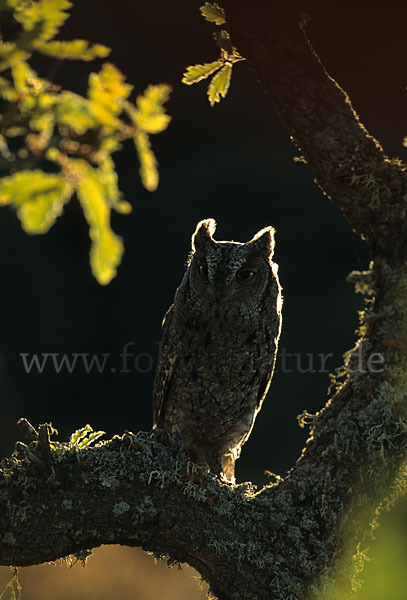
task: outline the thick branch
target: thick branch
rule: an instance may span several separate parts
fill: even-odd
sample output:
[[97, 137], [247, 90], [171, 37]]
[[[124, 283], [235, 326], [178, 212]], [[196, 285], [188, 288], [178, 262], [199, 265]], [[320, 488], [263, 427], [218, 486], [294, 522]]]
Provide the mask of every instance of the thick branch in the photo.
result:
[[[221, 483], [204, 468], [197, 467], [144, 433], [135, 436], [129, 433], [97, 447], [79, 450], [56, 447], [48, 461], [31, 459], [42, 455], [36, 441], [24, 450], [24, 444], [17, 445], [20, 458], [10, 459], [1, 473], [0, 488], [0, 565], [29, 565], [51, 560], [103, 544], [139, 545], [160, 555], [169, 554], [172, 560], [185, 561], [198, 569], [221, 598], [271, 598], [268, 589], [278, 570], [274, 563], [276, 559], [269, 542], [276, 538], [285, 518], [280, 509], [270, 511], [268, 503], [256, 499], [250, 485], [230, 486]], [[267, 577], [261, 583], [260, 573]]]
[[405, 240], [407, 236], [407, 178], [405, 165], [387, 158], [378, 142], [368, 134], [355, 112], [347, 95], [327, 73], [310, 44], [301, 25], [303, 18], [297, 10], [286, 8], [280, 3], [248, 2], [244, 0], [222, 0], [233, 41], [243, 55], [247, 57], [264, 91], [310, 165], [321, 188], [343, 212], [354, 228], [370, 242], [374, 257], [377, 252], [396, 260], [404, 259], [407, 251]]
[[[183, 456], [146, 433], [127, 434], [95, 447], [78, 450], [54, 443], [47, 457], [39, 441], [30, 442], [29, 448], [20, 442], [17, 448], [18, 455], [4, 462], [0, 475], [0, 565], [30, 565], [52, 560], [104, 544], [137, 545], [161, 555], [169, 555], [172, 561], [187, 562], [197, 568], [221, 599], [281, 599], [281, 589], [299, 599], [317, 589], [314, 578], [330, 564], [333, 548], [340, 538], [337, 525], [344, 507], [333, 491], [336, 484], [318, 468], [299, 471], [286, 482], [265, 488], [258, 494], [249, 484], [234, 486], [223, 484], [203, 468], [192, 464]], [[372, 441], [363, 450], [361, 442], [350, 445], [346, 454], [338, 442], [335, 451], [340, 455], [335, 474], [339, 478], [360, 462], [360, 452], [364, 453], [365, 483], [368, 496], [378, 481], [383, 482], [383, 471], [394, 465], [406, 445], [406, 433], [386, 415], [382, 406], [378, 405], [351, 416], [357, 416], [362, 440]], [[375, 443], [381, 436], [369, 433], [372, 423], [382, 422], [381, 431], [390, 437], [379, 448]], [[333, 451], [324, 441], [324, 426], [320, 424], [315, 453], [327, 449], [329, 457]], [[355, 502], [361, 511], [365, 496], [356, 496]], [[372, 506], [363, 517], [371, 518]], [[320, 493], [321, 488], [326, 491], [323, 499]], [[329, 460], [335, 464], [335, 455]]]

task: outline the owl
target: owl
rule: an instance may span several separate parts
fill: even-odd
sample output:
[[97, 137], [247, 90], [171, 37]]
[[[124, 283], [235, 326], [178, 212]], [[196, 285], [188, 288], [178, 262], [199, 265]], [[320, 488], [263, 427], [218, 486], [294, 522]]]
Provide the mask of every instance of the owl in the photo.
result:
[[217, 223], [211, 218], [199, 222], [192, 237], [192, 246], [185, 274], [175, 294], [174, 302], [164, 317], [163, 330], [153, 390], [153, 426], [165, 430], [177, 439], [194, 462], [207, 464], [212, 472], [230, 482], [234, 482], [235, 461], [239, 456], [243, 445], [248, 438], [268, 390], [273, 373], [281, 327], [282, 295], [277, 273], [279, 268], [272, 260], [274, 248], [274, 229], [270, 227], [263, 228], [249, 242], [216, 241], [213, 237]]

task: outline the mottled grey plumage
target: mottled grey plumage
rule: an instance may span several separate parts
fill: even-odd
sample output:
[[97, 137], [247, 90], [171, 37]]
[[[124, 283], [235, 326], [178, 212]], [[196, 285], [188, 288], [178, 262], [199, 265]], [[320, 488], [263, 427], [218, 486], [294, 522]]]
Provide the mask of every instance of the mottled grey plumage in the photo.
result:
[[162, 338], [154, 385], [153, 400], [154, 426], [164, 429], [183, 442], [183, 446], [195, 462], [208, 464], [212, 472], [234, 482], [234, 467], [242, 446], [248, 438], [269, 386], [273, 372], [281, 326], [281, 289], [277, 275], [277, 265], [271, 261], [274, 249], [274, 231], [272, 227], [263, 228], [250, 242], [215, 241], [212, 236], [217, 226], [213, 218], [199, 222], [192, 238], [192, 248], [186, 272], [176, 292], [174, 302], [164, 317]]

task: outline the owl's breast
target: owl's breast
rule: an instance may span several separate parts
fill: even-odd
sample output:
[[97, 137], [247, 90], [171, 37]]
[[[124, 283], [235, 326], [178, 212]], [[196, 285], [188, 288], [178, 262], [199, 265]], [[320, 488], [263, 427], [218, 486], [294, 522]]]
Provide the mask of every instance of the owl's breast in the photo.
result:
[[173, 369], [167, 417], [172, 420], [173, 433], [185, 440], [192, 439], [206, 439], [208, 443], [216, 443], [221, 440], [228, 444], [235, 444], [250, 431], [260, 402], [259, 397], [265, 391], [264, 378], [271, 378], [274, 363], [275, 343], [268, 326], [256, 327], [243, 326], [228, 318], [218, 318], [215, 311], [202, 317], [193, 313], [184, 316], [183, 325], [177, 328], [175, 351], [176, 359]]

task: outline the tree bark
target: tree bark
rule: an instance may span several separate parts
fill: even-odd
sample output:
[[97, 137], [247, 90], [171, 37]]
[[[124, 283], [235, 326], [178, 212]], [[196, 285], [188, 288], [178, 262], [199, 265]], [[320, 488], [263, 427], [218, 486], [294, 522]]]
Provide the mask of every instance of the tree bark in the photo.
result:
[[48, 441], [44, 431], [27, 445], [17, 444], [17, 455], [5, 462], [0, 473], [0, 563], [7, 566], [36, 564], [105, 544], [139, 545], [148, 550], [194, 566], [210, 584], [212, 592], [222, 600], [302, 599], [325, 598], [343, 600], [350, 595], [353, 575], [352, 556], [363, 562], [363, 545], [375, 523], [377, 507], [392, 501], [401, 487], [407, 449], [407, 359], [406, 194], [407, 187], [406, 168], [399, 160], [390, 160], [360, 122], [346, 94], [326, 72], [307, 39], [300, 15], [279, 5], [233, 0], [222, 0], [233, 42], [248, 60], [271, 103], [311, 167], [319, 185], [369, 245], [372, 257], [369, 271], [351, 274], [357, 290], [366, 294], [366, 307], [355, 347], [349, 352], [341, 375], [336, 378], [332, 398], [313, 419], [306, 447], [286, 478], [258, 491], [248, 484], [233, 486], [220, 482], [203, 468], [192, 464], [166, 440], [147, 433], [127, 434], [95, 447], [75, 449]]

